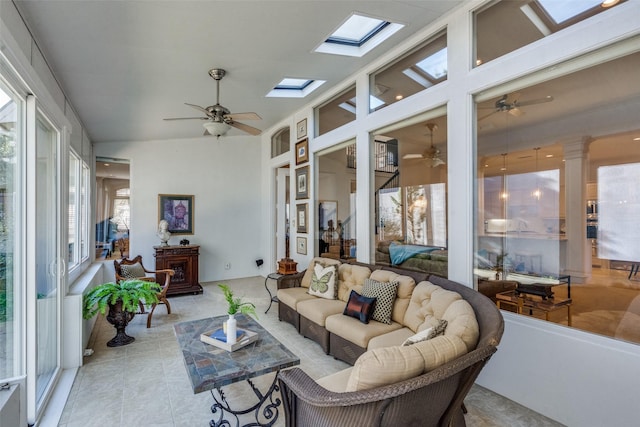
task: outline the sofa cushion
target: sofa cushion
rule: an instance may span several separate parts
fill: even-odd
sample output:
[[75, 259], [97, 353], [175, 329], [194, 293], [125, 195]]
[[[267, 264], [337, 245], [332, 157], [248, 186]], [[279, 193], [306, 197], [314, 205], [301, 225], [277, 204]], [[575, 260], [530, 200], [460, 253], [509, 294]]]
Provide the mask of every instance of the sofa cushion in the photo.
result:
[[479, 336], [479, 326], [472, 306], [466, 300], [462, 299], [452, 303], [444, 313], [442, 318], [448, 322], [444, 335], [447, 336], [456, 336], [462, 339], [466, 346], [468, 351], [473, 350], [477, 344]]
[[300, 315], [320, 326], [324, 327], [326, 318], [332, 315], [344, 313], [343, 312], [345, 308], [345, 303], [339, 300], [332, 300], [320, 298], [312, 298], [314, 299], [297, 302], [296, 310]]
[[284, 304], [290, 307], [295, 310], [297, 309], [297, 304], [301, 301], [310, 300], [314, 300], [318, 298], [311, 295], [307, 292], [307, 288], [294, 287], [292, 288], [285, 288], [277, 290], [277, 296], [280, 304]]
[[453, 301], [463, 299], [458, 293], [446, 290], [427, 281], [418, 284], [415, 288], [403, 320], [403, 324], [416, 332], [437, 324], [437, 319], [443, 319], [444, 312]]
[[354, 367], [350, 367], [334, 373], [318, 379], [316, 381], [318, 384], [327, 390], [338, 393], [345, 392], [349, 378]]
[[357, 319], [363, 323], [368, 324], [372, 315], [376, 299], [362, 296], [355, 291], [351, 291], [350, 297], [344, 309], [343, 314]]
[[369, 350], [377, 348], [395, 346], [401, 345], [406, 339], [415, 334], [412, 330], [406, 327], [401, 328], [378, 336], [372, 337], [369, 341], [367, 348]]
[[330, 332], [364, 349], [368, 348], [369, 340], [374, 337], [388, 333], [402, 328], [403, 325], [393, 322], [389, 325], [372, 320], [369, 324], [364, 324], [353, 318], [339, 314], [330, 316], [325, 320], [325, 328]]
[[367, 351], [356, 360], [347, 383], [346, 392], [364, 390], [395, 383], [420, 375], [424, 370], [424, 359], [422, 354], [415, 346], [405, 347], [394, 346]]
[[399, 284], [395, 301], [392, 313], [392, 322], [403, 323], [405, 314], [411, 298], [414, 289], [416, 285], [415, 281], [412, 277], [399, 274], [393, 271], [387, 270], [374, 270], [371, 274], [370, 278], [380, 282], [388, 282], [397, 281]]
[[324, 267], [318, 263], [315, 263], [309, 290], [308, 289], [309, 294], [323, 298], [332, 300], [336, 299], [337, 291], [337, 268], [335, 265], [331, 265]]
[[371, 271], [368, 267], [343, 263], [338, 268], [338, 298], [346, 303], [348, 301], [351, 291], [354, 290], [362, 295], [362, 287], [365, 280], [371, 275]]
[[450, 336], [442, 335], [429, 340], [420, 342], [410, 346], [407, 348], [416, 348], [422, 355], [424, 363], [424, 373], [428, 372], [467, 353], [467, 347], [461, 338], [452, 335]]
[[300, 285], [305, 288], [309, 288], [311, 281], [314, 269], [315, 264], [318, 263], [323, 266], [336, 265], [338, 266], [342, 263], [338, 260], [327, 258], [317, 257], [312, 259], [301, 280]]
[[377, 298], [372, 316], [372, 319], [387, 324], [391, 324], [391, 318], [393, 307], [399, 284], [397, 281], [389, 282], [380, 282], [367, 277], [362, 290], [362, 296]]

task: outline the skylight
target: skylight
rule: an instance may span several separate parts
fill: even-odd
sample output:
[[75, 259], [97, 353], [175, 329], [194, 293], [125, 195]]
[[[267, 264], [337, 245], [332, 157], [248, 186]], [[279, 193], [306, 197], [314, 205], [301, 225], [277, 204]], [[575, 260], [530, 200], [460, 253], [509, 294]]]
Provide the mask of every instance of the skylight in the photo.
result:
[[447, 75], [447, 46], [432, 55], [418, 62], [416, 66], [426, 73], [432, 78], [437, 80]]
[[580, 14], [601, 4], [603, 0], [592, 0], [570, 1], [546, 0], [537, 0], [542, 7], [557, 24], [564, 22]]
[[265, 97], [300, 98], [305, 97], [325, 83], [325, 80], [319, 80], [299, 78], [283, 78]]
[[359, 57], [363, 56], [403, 27], [405, 25], [390, 22], [380, 19], [368, 17], [356, 14], [352, 14], [343, 24], [325, 39], [315, 51], [317, 52]]
[[354, 46], [360, 46], [391, 23], [379, 19], [371, 18], [354, 14], [332, 34], [326, 41], [327, 43], [346, 44]]

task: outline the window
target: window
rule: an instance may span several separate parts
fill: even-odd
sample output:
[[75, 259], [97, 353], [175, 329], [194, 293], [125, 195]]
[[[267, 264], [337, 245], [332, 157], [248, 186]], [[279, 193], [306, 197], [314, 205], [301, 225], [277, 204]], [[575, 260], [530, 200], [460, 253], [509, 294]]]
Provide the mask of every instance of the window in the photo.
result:
[[88, 259], [88, 216], [89, 204], [88, 191], [89, 169], [85, 162], [81, 160], [79, 156], [70, 150], [69, 156], [68, 221], [68, 268], [70, 272], [84, 260]]
[[407, 55], [383, 69], [372, 74], [370, 80], [370, 103], [369, 108], [370, 112], [378, 110], [446, 80], [448, 67], [447, 61], [448, 53], [446, 42], [446, 34], [441, 34], [422, 45]]
[[[447, 116], [438, 116], [405, 125], [400, 124], [394, 129], [378, 133], [374, 137], [374, 145], [385, 144], [387, 149], [374, 148], [376, 152], [384, 152], [381, 162], [376, 155], [376, 168], [374, 172], [375, 227], [376, 233], [374, 244], [376, 265], [398, 265], [415, 270], [420, 270], [446, 277], [448, 273], [448, 265], [446, 261], [447, 235], [447, 171], [446, 164]], [[416, 251], [423, 253], [405, 258], [395, 256], [392, 245], [414, 245]], [[382, 169], [383, 162], [388, 166]], [[432, 111], [431, 116], [438, 115]], [[433, 249], [438, 251], [431, 255]]]
[[129, 233], [130, 215], [129, 198], [130, 192], [130, 188], [124, 188], [116, 191], [115, 198], [113, 204], [113, 222], [117, 224], [117, 232], [118, 238], [123, 237], [128, 237]]
[[475, 65], [477, 66], [495, 59], [583, 20], [600, 13], [617, 4], [623, 2], [592, 0], [570, 1], [544, 0], [519, 1], [499, 1], [474, 13], [475, 23], [475, 36], [476, 50]]
[[338, 145], [317, 155], [318, 176], [316, 206], [316, 220], [317, 244], [314, 253], [326, 257], [343, 259], [356, 257], [356, 164], [350, 158], [354, 156], [356, 142], [350, 141]]
[[25, 121], [21, 113], [23, 103], [4, 81], [0, 74], [0, 327], [2, 331], [0, 335], [0, 381], [24, 374], [21, 352], [22, 347], [23, 325], [21, 321], [22, 294], [23, 290], [19, 267], [21, 263], [20, 254], [17, 250], [22, 218], [20, 201], [23, 193], [20, 178], [23, 161], [23, 155], [19, 148], [23, 139], [22, 130]]
[[276, 157], [290, 151], [290, 129], [288, 126], [279, 130], [274, 133], [271, 139], [271, 158]]
[[[546, 284], [554, 299], [545, 300], [534, 292], [526, 295], [524, 315], [622, 340], [640, 343], [637, 316], [628, 311], [632, 301], [640, 296], [640, 278], [637, 274], [638, 254], [636, 242], [640, 239], [640, 228], [637, 218], [640, 211], [640, 191], [636, 183], [640, 177], [640, 130], [637, 119], [640, 108], [637, 87], [637, 69], [640, 65], [640, 53], [636, 52], [565, 75], [518, 89], [516, 94], [497, 95], [478, 101], [476, 228], [475, 274], [479, 283], [499, 278], [526, 283]], [[504, 310], [516, 311], [511, 291], [496, 295]], [[607, 75], [607, 85], [595, 84]]]
[[390, 22], [382, 19], [374, 18], [356, 14], [352, 14], [346, 21], [329, 36], [316, 48], [315, 52], [359, 57], [363, 56], [404, 27], [404, 25]]
[[356, 116], [356, 90], [355, 85], [316, 109], [317, 136], [319, 136], [355, 120]]

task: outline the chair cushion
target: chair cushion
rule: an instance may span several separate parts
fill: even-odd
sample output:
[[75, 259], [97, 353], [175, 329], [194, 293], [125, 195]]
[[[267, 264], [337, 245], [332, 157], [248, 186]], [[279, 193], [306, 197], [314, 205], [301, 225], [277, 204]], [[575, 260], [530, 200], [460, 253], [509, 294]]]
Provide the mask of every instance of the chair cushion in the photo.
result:
[[296, 310], [300, 315], [320, 326], [324, 327], [326, 318], [332, 315], [344, 313], [345, 303], [341, 301], [314, 297], [313, 299], [301, 301], [297, 302]]
[[380, 348], [368, 351], [361, 355], [356, 361], [352, 370], [347, 384], [346, 391], [356, 391], [369, 389], [385, 385], [396, 383], [422, 374], [424, 369], [424, 359], [421, 353], [415, 346], [403, 347], [392, 347]]
[[331, 265], [324, 267], [317, 262], [314, 266], [311, 282], [308, 290], [309, 294], [323, 298], [332, 300], [336, 299], [337, 291], [336, 283], [337, 281], [337, 269], [335, 265]]
[[125, 278], [125, 279], [129, 279], [140, 278], [145, 276], [145, 272], [143, 267], [139, 262], [134, 264], [120, 264], [121, 276]]
[[376, 299], [362, 296], [355, 291], [351, 291], [351, 294], [346, 306], [344, 309], [343, 314], [357, 319], [363, 323], [368, 324], [372, 315]]
[[376, 304], [372, 315], [372, 319], [387, 324], [391, 324], [391, 319], [393, 307], [399, 284], [397, 281], [387, 282], [381, 282], [368, 278], [366, 278], [364, 284], [362, 291], [363, 296], [372, 298], [376, 298]]

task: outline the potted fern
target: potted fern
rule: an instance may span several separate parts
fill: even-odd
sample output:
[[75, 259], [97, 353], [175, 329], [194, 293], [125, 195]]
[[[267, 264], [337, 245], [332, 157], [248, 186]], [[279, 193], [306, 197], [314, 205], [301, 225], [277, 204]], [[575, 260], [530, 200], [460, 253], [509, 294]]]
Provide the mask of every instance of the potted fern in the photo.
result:
[[235, 314], [240, 313], [257, 317], [254, 304], [250, 302], [245, 302], [239, 297], [235, 297], [232, 290], [230, 289], [228, 285], [223, 284], [219, 284], [220, 289], [221, 289], [228, 304], [228, 311], [229, 318], [226, 323], [226, 328], [227, 344], [235, 344], [237, 336], [236, 335], [236, 323]]
[[161, 286], [153, 282], [137, 279], [130, 279], [117, 282], [109, 282], [97, 286], [83, 296], [83, 317], [88, 320], [99, 312], [104, 315], [109, 307], [106, 318], [117, 330], [116, 336], [106, 344], [110, 347], [123, 346], [132, 342], [136, 339], [126, 334], [125, 329], [128, 323], [132, 320], [142, 301], [146, 304], [158, 303], [157, 295], [161, 290]]

